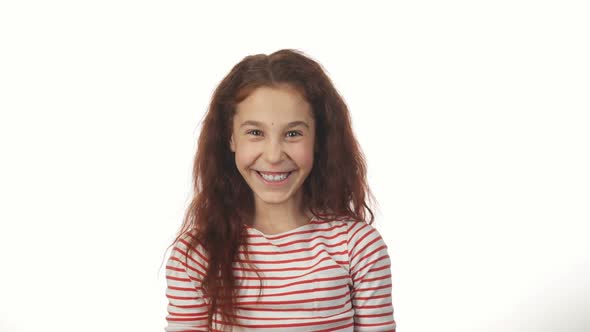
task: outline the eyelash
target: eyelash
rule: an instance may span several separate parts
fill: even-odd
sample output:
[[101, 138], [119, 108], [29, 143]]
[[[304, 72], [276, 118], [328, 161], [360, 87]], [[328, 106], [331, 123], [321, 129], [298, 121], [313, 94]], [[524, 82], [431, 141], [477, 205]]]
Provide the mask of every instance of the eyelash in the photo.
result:
[[[300, 136], [302, 136], [301, 132], [297, 131], [290, 131], [287, 133], [296, 133]], [[250, 134], [252, 134], [250, 133], [257, 131], [261, 131], [257, 129], [252, 129], [254, 130], [250, 130], [245, 133]], [[256, 136], [258, 135], [253, 135]]]

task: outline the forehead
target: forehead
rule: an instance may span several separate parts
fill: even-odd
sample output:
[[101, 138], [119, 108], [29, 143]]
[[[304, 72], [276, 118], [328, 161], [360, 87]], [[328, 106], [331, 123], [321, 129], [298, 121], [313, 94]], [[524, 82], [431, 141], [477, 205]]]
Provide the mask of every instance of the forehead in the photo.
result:
[[278, 124], [286, 123], [295, 120], [303, 120], [312, 121], [311, 107], [304, 97], [295, 89], [289, 86], [273, 87], [268, 87], [260, 87], [252, 91], [250, 95], [237, 105], [236, 110], [235, 119], [241, 122], [249, 120], [259, 121], [264, 123], [271, 122]]

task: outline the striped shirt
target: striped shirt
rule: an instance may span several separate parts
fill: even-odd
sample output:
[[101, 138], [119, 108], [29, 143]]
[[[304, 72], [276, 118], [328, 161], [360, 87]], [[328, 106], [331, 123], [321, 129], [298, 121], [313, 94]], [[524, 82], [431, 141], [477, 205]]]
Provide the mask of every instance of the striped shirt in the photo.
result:
[[[262, 282], [248, 265], [233, 263], [238, 293], [235, 304], [238, 325], [233, 327], [233, 331], [280, 331], [299, 332], [322, 331], [396, 331], [391, 293], [390, 259], [386, 245], [377, 229], [364, 222], [348, 222], [341, 220], [319, 220], [314, 218], [307, 224], [279, 234], [267, 235], [247, 225], [250, 263], [254, 263], [260, 273]], [[185, 260], [191, 234], [185, 233], [174, 245], [166, 266], [167, 296], [168, 301], [165, 331], [207, 331], [207, 307], [210, 299], [204, 295], [201, 285], [207, 266], [207, 253], [200, 244], [190, 252], [187, 266]], [[221, 325], [221, 315], [217, 312], [214, 317], [214, 331], [229, 331], [229, 327]], [[239, 262], [247, 262], [241, 246], [239, 252]], [[263, 286], [259, 300], [260, 282]]]

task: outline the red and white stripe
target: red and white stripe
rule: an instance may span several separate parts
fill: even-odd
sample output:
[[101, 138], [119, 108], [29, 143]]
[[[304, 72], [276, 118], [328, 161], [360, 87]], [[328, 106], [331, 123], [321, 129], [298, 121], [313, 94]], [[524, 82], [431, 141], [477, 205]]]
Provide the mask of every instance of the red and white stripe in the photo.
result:
[[[261, 273], [262, 281], [248, 265], [242, 249], [239, 254], [239, 260], [233, 264], [239, 293], [236, 302], [238, 325], [233, 327], [233, 331], [282, 331], [287, 329], [292, 332], [329, 331], [396, 331], [391, 293], [390, 259], [386, 245], [376, 228], [363, 222], [347, 222], [340, 220], [325, 221], [313, 219], [310, 223], [290, 231], [274, 235], [268, 235], [248, 226], [248, 240], [250, 260]], [[200, 244], [191, 252], [186, 266], [185, 259], [191, 234], [186, 233], [174, 246], [166, 267], [168, 310], [166, 331], [206, 331], [208, 298], [203, 295], [201, 284], [207, 265], [207, 253]], [[229, 331], [229, 327], [222, 325], [218, 312], [213, 319], [217, 322], [216, 331]], [[262, 295], [257, 298], [262, 282]]]

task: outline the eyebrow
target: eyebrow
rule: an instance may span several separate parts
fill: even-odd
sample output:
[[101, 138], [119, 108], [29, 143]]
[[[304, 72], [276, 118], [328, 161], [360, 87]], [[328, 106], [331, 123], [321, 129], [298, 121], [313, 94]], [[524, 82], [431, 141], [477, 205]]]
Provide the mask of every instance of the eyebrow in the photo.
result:
[[[257, 126], [264, 127], [264, 124], [258, 121], [251, 120], [247, 120], [240, 125], [240, 128], [247, 125], [252, 125]], [[286, 127], [287, 128], [296, 127], [294, 126], [302, 125], [308, 128], [309, 130], [309, 126], [306, 122], [302, 121], [294, 121], [287, 124]]]

